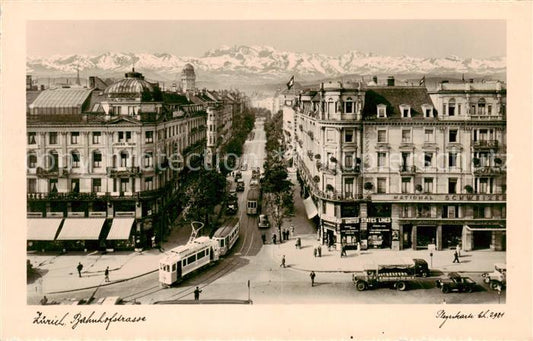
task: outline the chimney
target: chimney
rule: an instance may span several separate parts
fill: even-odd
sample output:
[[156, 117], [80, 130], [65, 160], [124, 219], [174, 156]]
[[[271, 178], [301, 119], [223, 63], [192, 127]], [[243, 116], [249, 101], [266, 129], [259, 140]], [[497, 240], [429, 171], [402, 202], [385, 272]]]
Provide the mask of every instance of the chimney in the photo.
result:
[[372, 81], [373, 79], [373, 81], [377, 86], [378, 82], [378, 77], [377, 76], [373, 76]]
[[389, 76], [387, 79], [387, 86], [395, 86], [395, 80], [393, 76]]

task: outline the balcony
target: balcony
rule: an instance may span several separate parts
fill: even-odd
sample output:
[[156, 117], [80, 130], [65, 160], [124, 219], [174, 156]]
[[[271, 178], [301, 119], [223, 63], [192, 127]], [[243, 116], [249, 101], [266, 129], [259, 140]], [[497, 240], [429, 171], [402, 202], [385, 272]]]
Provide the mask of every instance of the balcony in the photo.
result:
[[401, 165], [399, 170], [401, 175], [415, 175], [417, 171], [417, 170], [416, 166]]
[[337, 174], [337, 170], [336, 170], [335, 166], [331, 166], [331, 163], [328, 167], [328, 165], [321, 165], [319, 168], [320, 171], [328, 174], [335, 175]]
[[475, 167], [473, 172], [475, 176], [498, 176], [506, 174], [505, 170], [500, 167], [492, 166], [483, 166], [481, 167]]
[[32, 201], [37, 200], [45, 200], [47, 201], [52, 200], [67, 201], [74, 200], [79, 201], [90, 200], [94, 200], [98, 198], [98, 194], [94, 192], [86, 193], [69, 192], [65, 193], [43, 192], [36, 192], [32, 193], [27, 193], [27, 199]]
[[141, 176], [142, 174], [140, 167], [107, 167], [107, 175], [110, 177], [128, 177]]
[[479, 140], [473, 142], [473, 148], [476, 149], [497, 149], [499, 145], [498, 140]]
[[70, 173], [68, 169], [64, 168], [58, 168], [46, 169], [41, 167], [37, 167], [36, 172], [37, 176], [41, 178], [50, 178], [67, 177]]
[[342, 166], [340, 167], [341, 171], [345, 174], [360, 174], [360, 166], [358, 165], [355, 165], [351, 166]]

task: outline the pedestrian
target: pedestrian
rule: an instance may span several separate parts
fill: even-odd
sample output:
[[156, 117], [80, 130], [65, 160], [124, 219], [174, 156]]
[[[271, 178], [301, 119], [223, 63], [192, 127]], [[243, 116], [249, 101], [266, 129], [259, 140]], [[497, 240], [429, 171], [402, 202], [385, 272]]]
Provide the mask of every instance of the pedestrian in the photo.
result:
[[272, 243], [275, 244], [276, 244], [276, 235], [274, 232], [272, 235]]
[[47, 297], [45, 296], [40, 300], [40, 304], [42, 305], [46, 305], [48, 301]]
[[194, 300], [197, 301], [199, 300], [200, 293], [203, 291], [198, 288], [198, 285], [194, 291]]
[[294, 232], [295, 230], [294, 225], [291, 224], [290, 229], [290, 236], [293, 237], [294, 237]]
[[107, 266], [104, 273], [105, 277], [105, 282], [110, 282], [109, 275], [109, 267]]
[[461, 248], [460, 244], [457, 244], [456, 247], [456, 251], [458, 255], [459, 258], [460, 256], [460, 252]]
[[459, 256], [457, 250], [455, 250], [454, 253], [454, 258], [453, 263], [460, 263]]
[[321, 257], [321, 245], [318, 245], [317, 250], [318, 257]]
[[266, 235], [263, 233], [261, 237], [262, 239], [263, 244], [267, 243], [266, 242]]
[[310, 275], [312, 287], [314, 286], [314, 280], [316, 275], [315, 275], [314, 271], [311, 271]]
[[289, 230], [287, 229], [283, 230], [286, 232], [284, 232], [285, 234], [285, 240], [289, 240]]
[[344, 244], [342, 245], [341, 246], [341, 257], [344, 256], [346, 256], [346, 249]]
[[317, 248], [314, 248], [314, 256], [316, 259], [317, 255]]
[[79, 262], [79, 264], [77, 266], [77, 270], [80, 278], [82, 277], [81, 274], [81, 272], [83, 268], [83, 266], [81, 262]]
[[283, 255], [282, 258], [280, 266], [281, 267], [285, 268], [286, 266], [286, 262], [285, 255]]
[[297, 249], [301, 249], [301, 239], [299, 238], [297, 238], [297, 240], [295, 244], [295, 245]]

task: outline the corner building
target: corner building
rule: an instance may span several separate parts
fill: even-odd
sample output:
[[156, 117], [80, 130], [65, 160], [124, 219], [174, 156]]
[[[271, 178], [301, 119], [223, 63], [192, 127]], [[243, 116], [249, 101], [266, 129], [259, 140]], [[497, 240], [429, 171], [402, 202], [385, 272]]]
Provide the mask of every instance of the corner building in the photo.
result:
[[505, 99], [506, 91], [501, 83], [481, 83], [441, 84], [438, 89], [430, 94], [425, 87], [411, 86], [396, 86], [390, 76], [386, 86], [349, 86], [325, 84], [317, 91], [307, 91], [300, 95], [296, 116], [301, 128], [297, 130], [297, 149], [299, 173], [311, 197], [306, 204], [311, 216], [316, 210], [323, 242], [352, 246], [357, 242], [364, 248], [420, 249], [434, 246], [438, 250], [454, 247], [460, 243], [465, 250], [480, 249], [505, 250], [506, 185], [505, 170], [505, 146], [506, 142]]

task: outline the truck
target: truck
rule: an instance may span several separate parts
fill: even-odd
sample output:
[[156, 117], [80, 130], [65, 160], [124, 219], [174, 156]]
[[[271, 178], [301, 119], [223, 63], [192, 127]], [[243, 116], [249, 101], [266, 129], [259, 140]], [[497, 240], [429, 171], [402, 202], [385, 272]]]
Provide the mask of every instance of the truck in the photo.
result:
[[401, 291], [407, 290], [408, 283], [415, 280], [417, 276], [427, 277], [430, 273], [425, 260], [421, 259], [404, 259], [393, 263], [375, 263], [367, 264], [363, 267], [363, 271], [355, 272], [352, 276], [352, 280], [355, 286], [358, 291], [363, 291], [367, 289], [382, 286], [389, 286]]
[[487, 284], [489, 284], [490, 288], [494, 290], [500, 291], [506, 287], [506, 264], [502, 263], [495, 263], [494, 266], [494, 271], [489, 273], [482, 273], [483, 281]]

